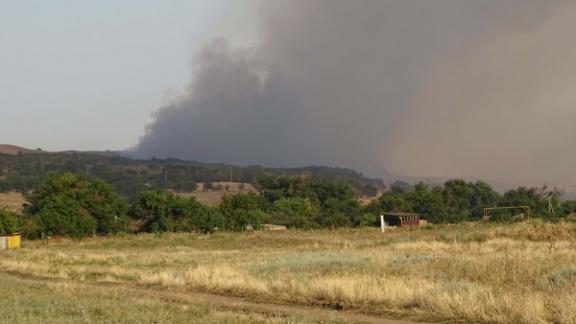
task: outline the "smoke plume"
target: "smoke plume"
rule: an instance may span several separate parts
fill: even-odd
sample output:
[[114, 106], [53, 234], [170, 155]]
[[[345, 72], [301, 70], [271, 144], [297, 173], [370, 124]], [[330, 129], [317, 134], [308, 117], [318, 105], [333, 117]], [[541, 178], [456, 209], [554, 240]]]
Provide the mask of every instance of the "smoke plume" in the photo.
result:
[[571, 169], [576, 163], [576, 151], [570, 146], [576, 137], [576, 64], [576, 40], [572, 34], [576, 27], [576, 3], [558, 0], [268, 0], [262, 2], [259, 43], [250, 48], [236, 48], [224, 39], [213, 40], [196, 56], [192, 81], [186, 92], [156, 112], [134, 152], [139, 157], [174, 157], [204, 161], [273, 166], [294, 166], [316, 164], [352, 167], [373, 175], [382, 167], [395, 173], [426, 176], [483, 177], [490, 179], [533, 181], [553, 181], [576, 178]]

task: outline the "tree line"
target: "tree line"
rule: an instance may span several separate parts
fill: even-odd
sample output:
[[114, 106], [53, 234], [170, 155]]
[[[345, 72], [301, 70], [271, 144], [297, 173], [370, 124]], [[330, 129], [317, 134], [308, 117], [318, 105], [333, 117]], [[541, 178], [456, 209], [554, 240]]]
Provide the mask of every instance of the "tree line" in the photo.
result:
[[71, 173], [64, 173], [50, 176], [26, 196], [27, 202], [23, 216], [13, 215], [3, 209], [0, 214], [0, 231], [4, 234], [20, 230], [27, 238], [39, 238], [49, 236], [83, 237], [91, 235], [106, 235], [121, 232], [184, 232], [243, 231], [249, 228], [257, 229], [268, 223], [297, 228], [316, 228], [324, 226], [352, 226], [359, 224], [360, 206], [351, 185], [335, 181], [307, 179], [284, 176], [261, 176], [257, 181], [262, 193], [238, 193], [225, 196], [217, 207], [205, 206], [193, 197], [185, 198], [166, 190], [145, 190], [138, 193], [133, 200], [129, 200], [118, 194], [110, 184], [100, 179]]
[[[468, 182], [461, 180], [450, 180], [441, 185], [430, 185], [419, 183], [414, 186], [401, 182], [394, 183], [388, 192], [366, 207], [366, 211], [375, 212], [389, 211], [394, 212], [402, 211], [419, 213], [425, 216], [428, 221], [434, 223], [454, 223], [466, 221], [473, 221], [481, 219], [486, 207], [510, 206], [531, 206], [534, 216], [542, 218], [555, 219], [569, 216], [576, 212], [576, 201], [561, 199], [562, 195], [560, 191], [546, 187], [538, 188], [519, 187], [501, 194], [494, 190], [484, 181]], [[493, 212], [493, 219], [500, 221], [511, 221], [515, 217], [521, 216], [517, 210], [501, 210]]]
[[[194, 198], [184, 198], [165, 190], [145, 190], [138, 193], [134, 199], [128, 200], [117, 193], [111, 185], [100, 179], [71, 173], [65, 173], [51, 176], [28, 194], [24, 215], [18, 217], [0, 208], [0, 235], [20, 231], [28, 238], [39, 238], [49, 236], [85, 237], [91, 235], [106, 235], [121, 232], [188, 232], [243, 231], [249, 228], [257, 229], [266, 224], [284, 225], [289, 228], [326, 228], [372, 226], [376, 224], [379, 214], [383, 212], [420, 212], [430, 223], [453, 223], [481, 219], [484, 207], [525, 205], [532, 206], [536, 217], [550, 217], [549, 208], [553, 207], [556, 213], [553, 217], [565, 217], [576, 212], [576, 201], [560, 201], [560, 193], [556, 191], [523, 187], [500, 194], [483, 182], [466, 182], [462, 180], [452, 180], [440, 185], [394, 183], [388, 191], [367, 205], [361, 205], [351, 185], [343, 182], [296, 177], [271, 175], [261, 175], [256, 182], [259, 193], [238, 193], [225, 196], [217, 207], [205, 206]], [[494, 214], [500, 220], [510, 220], [516, 215], [509, 211]]]
[[108, 183], [122, 196], [132, 200], [136, 197], [137, 193], [150, 189], [159, 190], [192, 191], [196, 189], [198, 183], [225, 182], [256, 183], [258, 178], [265, 174], [269, 174], [313, 178], [317, 180], [340, 181], [350, 184], [357, 195], [374, 196], [377, 192], [385, 187], [381, 180], [368, 178], [353, 170], [348, 169], [318, 166], [295, 168], [266, 168], [259, 166], [237, 166], [213, 163], [206, 163], [168, 159], [135, 160], [115, 155], [110, 155], [83, 153], [38, 153], [14, 155], [0, 154], [0, 192], [12, 191], [29, 192], [48, 179], [50, 174], [57, 173], [71, 173], [100, 178]]

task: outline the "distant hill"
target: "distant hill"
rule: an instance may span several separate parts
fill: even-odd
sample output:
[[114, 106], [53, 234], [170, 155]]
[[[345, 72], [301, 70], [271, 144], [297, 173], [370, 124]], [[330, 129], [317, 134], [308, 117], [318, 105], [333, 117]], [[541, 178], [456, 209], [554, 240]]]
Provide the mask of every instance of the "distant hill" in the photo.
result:
[[14, 155], [23, 154], [29, 154], [36, 153], [40, 152], [40, 151], [28, 149], [17, 146], [4, 144], [0, 144], [0, 154]]
[[132, 199], [140, 191], [152, 189], [167, 189], [175, 191], [188, 192], [196, 191], [199, 183], [224, 182], [255, 184], [260, 176], [267, 174], [293, 176], [350, 183], [359, 197], [383, 190], [385, 186], [382, 180], [369, 178], [354, 170], [321, 166], [314, 166], [298, 168], [266, 168], [259, 166], [239, 166], [168, 159], [137, 160], [119, 156], [113, 152], [76, 152], [72, 151], [53, 153], [31, 150], [3, 144], [0, 153], [0, 192], [18, 191], [25, 192], [32, 190], [51, 173], [69, 172], [97, 177], [109, 182], [121, 194]]

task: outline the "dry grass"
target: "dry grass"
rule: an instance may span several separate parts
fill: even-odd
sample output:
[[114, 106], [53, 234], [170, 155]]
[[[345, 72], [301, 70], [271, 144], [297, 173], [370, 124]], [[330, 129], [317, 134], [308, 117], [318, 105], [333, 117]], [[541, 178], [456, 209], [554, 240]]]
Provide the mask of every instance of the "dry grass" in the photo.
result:
[[302, 314], [295, 314], [254, 309], [248, 306], [231, 304], [224, 305], [207, 298], [174, 296], [158, 290], [136, 289], [110, 285], [106, 286], [97, 286], [71, 282], [46, 282], [16, 277], [0, 273], [0, 287], [2, 294], [0, 301], [0, 323], [7, 323], [247, 323], [326, 323], [326, 321]]
[[25, 199], [23, 195], [21, 193], [15, 192], [11, 192], [1, 193], [0, 191], [0, 207], [4, 207], [13, 212], [20, 213], [22, 212], [23, 208], [23, 204], [25, 203]]
[[192, 192], [175, 192], [176, 195], [186, 198], [194, 197], [200, 202], [206, 205], [214, 207], [218, 205], [222, 200], [224, 196], [230, 194], [239, 193], [258, 192], [253, 185], [249, 183], [227, 182], [213, 182], [214, 189], [208, 190], [204, 190], [204, 183], [199, 183], [197, 189]]
[[162, 286], [181, 291], [197, 291], [226, 295], [246, 297], [252, 300], [314, 306], [339, 306], [365, 314], [426, 320], [503, 323], [576, 323], [576, 230], [575, 224], [548, 224], [532, 222], [506, 226], [483, 226], [471, 224], [412, 230], [399, 230], [383, 235], [374, 230], [357, 230], [239, 234], [221, 233], [208, 236], [186, 234], [142, 235], [74, 241], [26, 242], [23, 250], [3, 252], [0, 265], [3, 270], [34, 276], [93, 282], [116, 282], [147, 286]]

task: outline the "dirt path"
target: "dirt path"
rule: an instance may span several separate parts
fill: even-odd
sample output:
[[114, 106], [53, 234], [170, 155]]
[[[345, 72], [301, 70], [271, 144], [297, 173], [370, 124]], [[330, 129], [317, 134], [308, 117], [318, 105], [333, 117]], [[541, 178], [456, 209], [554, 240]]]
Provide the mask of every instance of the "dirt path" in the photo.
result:
[[9, 272], [2, 271], [2, 273], [17, 280], [25, 281], [33, 283], [42, 282], [64, 283], [84, 288], [96, 287], [100, 289], [109, 289], [111, 290], [120, 288], [125, 291], [129, 291], [139, 295], [151, 299], [158, 299], [182, 303], [204, 303], [213, 304], [233, 310], [244, 310], [256, 313], [265, 314], [301, 314], [328, 321], [341, 321], [353, 323], [405, 324], [416, 324], [416, 322], [387, 319], [355, 313], [350, 311], [339, 311], [323, 308], [292, 305], [285, 305], [250, 301], [242, 298], [233, 297], [188, 291], [170, 291], [163, 287], [143, 287], [134, 285], [117, 283], [89, 283], [70, 280], [36, 277], [21, 273]]

